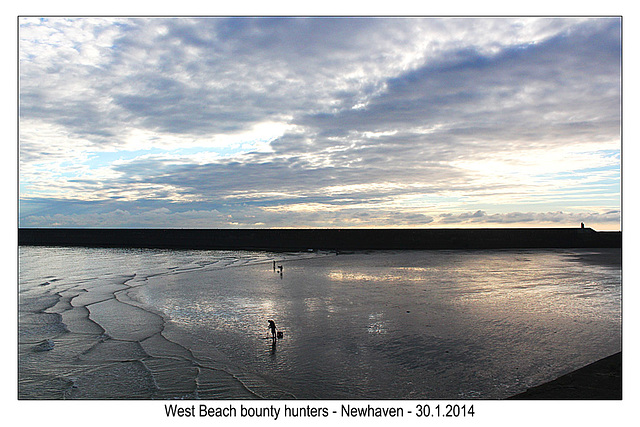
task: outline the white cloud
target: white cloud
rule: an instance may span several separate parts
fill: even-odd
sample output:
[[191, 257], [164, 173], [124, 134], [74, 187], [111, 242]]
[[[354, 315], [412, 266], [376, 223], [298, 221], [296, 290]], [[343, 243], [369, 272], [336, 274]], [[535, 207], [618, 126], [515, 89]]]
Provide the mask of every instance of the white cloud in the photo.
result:
[[[620, 106], [620, 23], [617, 19], [488, 18], [470, 19], [275, 19], [194, 19], [28, 18], [20, 21], [20, 150], [21, 224], [39, 223], [110, 224], [126, 220], [134, 224], [197, 222], [227, 202], [236, 217], [231, 223], [281, 226], [286, 211], [295, 225], [332, 224], [352, 225], [437, 224], [442, 213], [458, 214], [492, 205], [492, 212], [528, 212], [533, 204], [540, 211], [555, 212], [561, 199], [574, 203], [562, 210], [574, 212], [579, 207], [619, 210], [619, 196]], [[151, 200], [197, 213], [192, 217], [164, 212], [130, 214]], [[63, 202], [100, 202], [88, 216], [69, 214]], [[29, 204], [48, 205], [52, 211], [35, 219]], [[116, 215], [111, 203], [116, 200], [122, 213]], [[550, 217], [532, 216], [538, 222]]]

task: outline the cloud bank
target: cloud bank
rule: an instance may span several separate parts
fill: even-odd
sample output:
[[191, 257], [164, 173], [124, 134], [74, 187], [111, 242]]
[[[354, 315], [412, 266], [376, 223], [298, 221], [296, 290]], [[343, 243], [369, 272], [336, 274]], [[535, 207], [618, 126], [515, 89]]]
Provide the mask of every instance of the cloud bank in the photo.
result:
[[597, 224], [601, 228], [620, 228], [620, 102], [621, 22], [618, 18], [565, 19], [411, 18], [108, 18], [48, 19], [22, 18], [20, 25], [20, 226], [135, 227], [379, 227], [549, 225]]

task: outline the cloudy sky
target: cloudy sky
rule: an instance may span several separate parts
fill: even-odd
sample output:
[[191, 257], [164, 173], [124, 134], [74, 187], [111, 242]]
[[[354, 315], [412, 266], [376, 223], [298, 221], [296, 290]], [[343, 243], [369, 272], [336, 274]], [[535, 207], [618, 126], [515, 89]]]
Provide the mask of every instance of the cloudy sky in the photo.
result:
[[620, 229], [621, 97], [621, 21], [617, 18], [287, 18], [76, 18], [28, 18], [19, 20], [19, 223], [21, 227], [435, 227], [573, 227], [582, 222], [596, 229]]

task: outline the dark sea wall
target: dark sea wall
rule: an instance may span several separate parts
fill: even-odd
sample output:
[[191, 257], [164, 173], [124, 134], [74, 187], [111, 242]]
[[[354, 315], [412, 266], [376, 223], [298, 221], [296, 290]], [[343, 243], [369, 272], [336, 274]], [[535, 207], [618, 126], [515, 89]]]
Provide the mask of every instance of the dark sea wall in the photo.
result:
[[235, 249], [289, 251], [308, 250], [423, 249], [487, 249], [530, 248], [620, 248], [622, 244], [622, 232], [597, 232], [589, 228], [521, 228], [481, 229], [105, 229], [83, 228], [19, 228], [18, 245], [109, 247], [196, 249]]
[[582, 368], [562, 376], [557, 379], [541, 385], [531, 388], [524, 392], [509, 398], [521, 400], [622, 400], [622, 352], [613, 355], [597, 361]]

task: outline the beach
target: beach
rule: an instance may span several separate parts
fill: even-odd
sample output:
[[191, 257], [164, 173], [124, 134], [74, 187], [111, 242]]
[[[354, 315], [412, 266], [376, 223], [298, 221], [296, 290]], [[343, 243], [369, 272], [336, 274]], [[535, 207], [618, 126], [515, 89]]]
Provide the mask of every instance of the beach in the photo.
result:
[[[502, 399], [513, 396], [621, 350], [620, 249], [447, 250], [323, 252], [218, 251], [97, 248], [20, 247], [18, 395], [22, 399]], [[271, 340], [267, 321], [274, 320], [283, 338]]]

